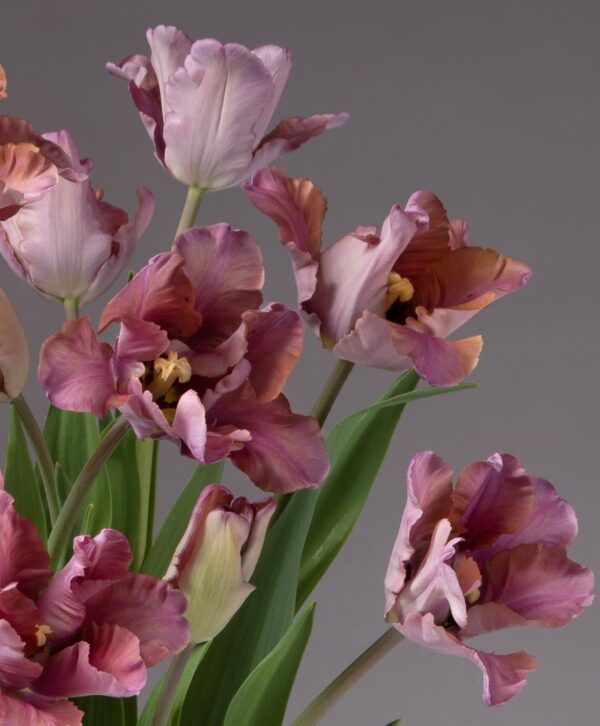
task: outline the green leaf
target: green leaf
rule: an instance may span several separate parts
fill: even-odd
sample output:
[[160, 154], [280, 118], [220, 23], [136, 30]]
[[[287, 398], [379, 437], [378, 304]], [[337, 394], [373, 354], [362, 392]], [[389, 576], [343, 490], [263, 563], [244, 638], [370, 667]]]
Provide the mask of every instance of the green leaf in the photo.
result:
[[[212, 643], [208, 642], [199, 644], [195, 646], [182, 674], [178, 684], [176, 694], [172, 702], [169, 722], [169, 726], [178, 726], [180, 722], [182, 708], [184, 700], [194, 674], [199, 664]], [[152, 726], [156, 707], [166, 679], [164, 675], [151, 694], [140, 718], [138, 726]]]
[[305, 610], [290, 627], [279, 642], [248, 676], [232, 700], [225, 717], [224, 726], [280, 726], [283, 721], [288, 700], [312, 628], [314, 604]]
[[36, 479], [26, 440], [19, 417], [14, 406], [10, 405], [6, 460], [4, 470], [5, 488], [14, 497], [16, 509], [22, 517], [29, 519], [35, 524], [38, 534], [44, 542], [47, 538], [48, 515], [44, 497], [41, 492], [41, 480]]
[[[57, 466], [57, 485], [60, 499], [64, 502], [70, 488], [100, 442], [100, 431], [98, 419], [91, 414], [64, 411], [50, 406], [44, 429], [44, 434], [52, 457]], [[75, 529], [80, 530], [83, 516], [89, 505], [93, 504], [89, 524], [93, 535], [101, 529], [112, 525], [112, 500], [110, 484], [106, 467], [104, 466], [82, 508], [81, 517]]]
[[[407, 403], [400, 403], [392, 407], [372, 408], [357, 417], [352, 415], [339, 422], [327, 437], [327, 442], [332, 464], [331, 472], [319, 490], [314, 514], [304, 547], [298, 583], [297, 607], [301, 606], [336, 557], [355, 525], [366, 502], [383, 461], [395, 430]], [[413, 371], [407, 371], [380, 398], [378, 404], [413, 392], [419, 381], [419, 376]]]
[[125, 712], [123, 699], [104, 696], [90, 696], [86, 697], [72, 699], [77, 707], [84, 712], [84, 726], [106, 726], [108, 723], [111, 726], [128, 726], [125, 716]]
[[303, 490], [295, 493], [268, 533], [252, 582], [256, 585], [256, 589], [249, 597], [227, 626], [213, 641], [211, 648], [195, 673], [184, 704], [182, 723], [200, 723], [204, 726], [222, 726], [229, 703], [248, 675], [279, 641], [292, 623], [295, 609], [296, 581], [304, 542], [316, 500], [314, 491]]
[[202, 489], [209, 484], [219, 482], [221, 479], [224, 463], [220, 462], [205, 466], [198, 466], [168, 515], [141, 567], [141, 572], [153, 575], [159, 578], [163, 577], [171, 561], [174, 552], [186, 529], [193, 508]]
[[386, 725], [387, 726], [401, 726], [401, 721], [402, 720], [398, 719], [396, 720], [395, 720]]

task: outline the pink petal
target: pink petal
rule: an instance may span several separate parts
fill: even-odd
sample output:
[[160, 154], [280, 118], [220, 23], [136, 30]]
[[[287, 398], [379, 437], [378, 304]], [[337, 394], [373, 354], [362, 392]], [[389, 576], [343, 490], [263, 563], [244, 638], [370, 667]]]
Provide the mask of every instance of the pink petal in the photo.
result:
[[407, 638], [438, 652], [466, 658], [479, 667], [483, 674], [483, 700], [489, 706], [501, 705], [517, 695], [527, 683], [527, 674], [537, 668], [537, 660], [523, 651], [504, 655], [483, 652], [466, 646], [442, 627], [436, 625], [431, 614], [423, 615], [411, 614], [402, 625], [397, 627]]
[[89, 642], [81, 641], [52, 655], [45, 664], [43, 675], [32, 685], [37, 693], [52, 697], [73, 696], [102, 695], [116, 697], [127, 697], [139, 694], [146, 682], [146, 667], [140, 655], [139, 639], [126, 629], [111, 625], [93, 625], [86, 632]]
[[259, 58], [271, 76], [273, 84], [273, 92], [270, 103], [264, 107], [262, 114], [257, 123], [254, 129], [256, 138], [260, 139], [264, 134], [283, 93], [288, 81], [291, 70], [292, 61], [290, 51], [275, 45], [267, 45], [256, 49], [252, 50], [252, 54]]
[[0, 619], [0, 687], [16, 690], [27, 687], [41, 672], [42, 666], [25, 658], [24, 649], [25, 644], [7, 621]]
[[465, 531], [465, 546], [471, 550], [490, 545], [502, 534], [517, 532], [527, 521], [532, 511], [534, 502], [534, 490], [532, 481], [518, 461], [513, 456], [496, 454], [486, 461], [475, 462], [464, 469], [457, 481], [454, 497], [454, 503], [450, 518], [459, 531]]
[[267, 491], [285, 493], [304, 488], [315, 488], [323, 481], [329, 470], [328, 456], [316, 420], [311, 417], [298, 415], [291, 412], [286, 398], [282, 395], [265, 404], [261, 404], [257, 399], [251, 384], [247, 383], [243, 387], [223, 396], [208, 410], [208, 419], [215, 421], [216, 427], [226, 425], [249, 431], [251, 438], [241, 449], [230, 454], [231, 461], [249, 476], [258, 487]]
[[503, 604], [528, 621], [528, 624], [543, 627], [561, 627], [579, 614], [583, 608], [590, 605], [593, 599], [594, 577], [592, 571], [568, 559], [564, 550], [532, 544], [523, 544], [511, 550], [499, 553], [485, 563], [482, 568], [483, 583], [480, 605], [490, 602]]
[[204, 462], [205, 458], [207, 434], [207, 426], [205, 409], [197, 393], [193, 390], [188, 390], [181, 397], [177, 404], [175, 415], [172, 426], [175, 433], [180, 439], [183, 453], [190, 455], [198, 461]]
[[172, 174], [183, 183], [210, 190], [223, 188], [237, 184], [247, 176], [252, 157], [252, 152], [258, 142], [255, 129], [272, 101], [275, 92], [272, 76], [261, 60], [244, 47], [236, 44], [223, 45], [215, 40], [207, 39], [195, 42], [185, 61], [185, 67], [177, 70], [167, 82], [165, 95], [168, 112], [165, 119], [164, 138], [166, 143], [165, 162]]
[[56, 166], [40, 152], [39, 148], [27, 143], [8, 143], [0, 146], [0, 221], [4, 222], [18, 212], [21, 206], [41, 197], [55, 186], [59, 178]]
[[35, 602], [20, 591], [16, 582], [0, 589], [0, 621], [4, 621], [11, 625], [24, 643], [28, 652], [38, 647], [35, 635], [40, 621], [40, 614]]
[[186, 609], [185, 597], [167, 584], [147, 575], [129, 574], [125, 579], [117, 581], [86, 601], [86, 620], [100, 625], [107, 624], [116, 625], [126, 629], [139, 638], [141, 656], [147, 667], [151, 667], [163, 659], [181, 651], [186, 645], [189, 639], [188, 625], [183, 616]]
[[127, 382], [130, 376], [141, 377], [145, 371], [143, 361], [152, 361], [162, 355], [169, 348], [169, 341], [167, 333], [154, 323], [134, 318], [126, 318], [121, 324], [119, 335], [115, 344], [116, 371], [119, 382]]
[[19, 317], [4, 292], [0, 288], [0, 401], [12, 400], [20, 394], [26, 383], [29, 371], [29, 350], [26, 335]]
[[248, 347], [245, 357], [252, 365], [250, 379], [260, 402], [266, 402], [275, 398], [281, 393], [287, 379], [297, 363], [303, 348], [303, 327], [299, 315], [285, 306], [278, 303], [274, 303], [261, 310], [244, 313], [242, 317], [246, 326]]
[[173, 26], [160, 25], [153, 29], [149, 29], [146, 35], [151, 51], [151, 56], [150, 60], [155, 73], [162, 104], [164, 117], [168, 109], [165, 103], [165, 88], [168, 81], [178, 68], [183, 67], [185, 60], [191, 49], [192, 43], [187, 35]]
[[108, 344], [99, 342], [88, 317], [66, 321], [60, 332], [49, 337], [41, 347], [38, 373], [39, 380], [50, 401], [59, 408], [75, 411], [91, 412], [103, 419], [109, 410], [120, 406], [127, 401], [128, 396], [119, 394], [116, 389], [112, 369], [113, 350]]
[[200, 327], [203, 318], [194, 310], [194, 292], [192, 284], [184, 272], [184, 261], [179, 254], [165, 253], [156, 256], [132, 279], [130, 283], [107, 304], [102, 314], [99, 326], [100, 333], [112, 323], [130, 317], [155, 323], [168, 332], [171, 338], [190, 335]]
[[13, 693], [0, 693], [0, 723], [9, 725], [13, 724], [21, 726], [81, 726], [84, 714], [73, 704], [66, 700], [58, 700], [50, 699], [28, 692], [23, 692], [17, 695]]
[[319, 271], [319, 278], [316, 294], [307, 307], [308, 311], [316, 314], [322, 322], [322, 330], [332, 341], [337, 342], [352, 331], [365, 310], [383, 317], [386, 312], [386, 299], [389, 275], [396, 260], [415, 234], [416, 226], [413, 220], [396, 205], [391, 210], [382, 227], [380, 240], [369, 230], [360, 229], [336, 242], [322, 254]]
[[349, 115], [346, 113], [314, 115], [306, 118], [298, 117], [290, 117], [280, 122], [274, 129], [261, 139], [260, 143], [254, 152], [252, 162], [246, 173], [248, 177], [272, 163], [281, 156], [297, 149], [315, 137], [319, 136], [327, 130], [337, 128], [344, 125], [349, 119]]
[[50, 561], [49, 557], [33, 523], [26, 519], [20, 517], [14, 507], [14, 500], [8, 493], [0, 488], [0, 587], [4, 587], [14, 582], [18, 584], [19, 590], [28, 597], [35, 598], [39, 590], [45, 587], [51, 574], [49, 567]]
[[350, 334], [340, 340], [334, 348], [334, 353], [339, 357], [361, 364], [399, 371], [413, 368], [430, 384], [436, 386], [450, 386], [460, 383], [476, 366], [483, 343], [480, 336], [454, 341], [450, 341], [415, 331], [408, 327], [391, 322], [367, 310], [358, 320], [354, 329]]
[[262, 300], [261, 290], [264, 283], [264, 269], [259, 247], [250, 235], [243, 231], [232, 229], [228, 224], [218, 224], [208, 227], [188, 230], [178, 237], [172, 249], [185, 260], [185, 272], [195, 291], [195, 309], [203, 317], [203, 326], [197, 337], [187, 343], [195, 351], [211, 350], [230, 336], [240, 326], [242, 313], [258, 307]]
[[412, 557], [415, 551], [428, 543], [434, 528], [438, 521], [447, 517], [451, 504], [452, 490], [452, 471], [444, 461], [432, 452], [424, 451], [414, 455], [410, 463], [407, 474], [407, 501], [396, 540], [391, 555], [385, 579], [386, 601], [386, 613], [390, 610], [405, 581], [405, 563]]

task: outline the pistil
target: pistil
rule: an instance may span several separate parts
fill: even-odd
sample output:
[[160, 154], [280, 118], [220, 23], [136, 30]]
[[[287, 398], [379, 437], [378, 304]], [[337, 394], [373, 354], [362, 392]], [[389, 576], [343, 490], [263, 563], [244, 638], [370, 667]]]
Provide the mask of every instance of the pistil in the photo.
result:
[[390, 272], [388, 279], [388, 285], [387, 290], [386, 305], [388, 309], [396, 302], [405, 303], [411, 300], [414, 294], [414, 287], [410, 280], [395, 272]]
[[166, 396], [177, 382], [182, 383], [188, 382], [191, 378], [192, 372], [190, 362], [184, 357], [180, 358], [176, 352], [170, 351], [165, 359], [163, 356], [155, 360], [153, 366], [154, 378], [148, 387], [155, 401]]

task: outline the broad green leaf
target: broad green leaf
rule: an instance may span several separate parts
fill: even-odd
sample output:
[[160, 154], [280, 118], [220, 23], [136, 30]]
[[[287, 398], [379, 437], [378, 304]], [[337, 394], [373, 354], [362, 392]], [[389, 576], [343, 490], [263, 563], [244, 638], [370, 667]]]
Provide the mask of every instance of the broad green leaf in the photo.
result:
[[303, 490], [294, 495], [269, 531], [252, 581], [256, 588], [223, 631], [215, 639], [196, 672], [189, 688], [182, 712], [182, 724], [200, 723], [204, 726], [222, 726], [229, 703], [248, 675], [276, 645], [292, 623], [295, 609], [296, 581], [304, 542], [316, 500], [314, 491]]
[[9, 414], [9, 421], [6, 460], [4, 468], [5, 488], [14, 497], [16, 510], [21, 516], [30, 520], [35, 524], [38, 534], [44, 542], [47, 538], [47, 532], [48, 516], [41, 481], [36, 478], [21, 423], [15, 408], [11, 404]]
[[[314, 514], [304, 547], [298, 583], [297, 607], [301, 606], [336, 557], [355, 525], [366, 502], [383, 461], [397, 425], [407, 403], [400, 403], [392, 407], [368, 410], [357, 417], [352, 415], [339, 422], [328, 435], [327, 442], [332, 464], [331, 472], [319, 490]], [[379, 403], [406, 395], [415, 389], [420, 377], [412, 370], [401, 376], [382, 396]]]
[[[176, 693], [172, 703], [169, 722], [169, 726], [179, 726], [183, 704], [189, 686], [195, 672], [200, 662], [205, 655], [211, 643], [209, 642], [196, 645], [193, 650], [179, 681]], [[166, 676], [163, 676], [151, 694], [140, 718], [138, 726], [152, 726], [155, 712], [158, 701], [163, 689]]]
[[198, 466], [168, 515], [160, 531], [142, 564], [141, 571], [159, 578], [163, 577], [170, 563], [174, 552], [186, 529], [193, 508], [202, 489], [209, 484], [219, 482], [221, 478], [223, 469], [223, 461], [207, 466]]
[[225, 717], [224, 726], [278, 726], [282, 724], [289, 697], [312, 628], [314, 604], [305, 610], [290, 627], [279, 642], [248, 676], [232, 700]]
[[123, 699], [104, 696], [91, 696], [72, 699], [77, 707], [85, 713], [83, 721], [85, 726], [120, 726], [129, 726], [125, 719], [125, 713]]
[[[100, 442], [100, 429], [98, 419], [91, 414], [64, 411], [50, 406], [44, 429], [44, 434], [52, 457], [57, 467], [57, 486], [61, 500], [64, 501], [70, 488]], [[105, 527], [110, 527], [112, 522], [112, 501], [110, 485], [106, 468], [104, 466], [82, 508], [82, 517], [89, 504], [93, 505], [89, 524], [93, 535]], [[75, 530], [81, 529], [81, 518]]]

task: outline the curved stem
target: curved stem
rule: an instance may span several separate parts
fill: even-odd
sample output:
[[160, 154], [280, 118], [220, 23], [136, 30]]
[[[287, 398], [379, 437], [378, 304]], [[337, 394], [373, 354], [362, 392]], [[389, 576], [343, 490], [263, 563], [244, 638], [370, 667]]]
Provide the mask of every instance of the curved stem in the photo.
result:
[[361, 679], [364, 675], [402, 640], [403, 636], [395, 628], [391, 627], [377, 640], [370, 646], [319, 694], [300, 715], [291, 726], [315, 726], [324, 715]]
[[169, 667], [164, 684], [159, 696], [154, 717], [152, 722], [152, 726], [168, 726], [170, 714], [177, 691], [178, 686], [189, 659], [194, 649], [194, 643], [189, 643], [184, 650], [174, 657]]
[[102, 468], [129, 428], [129, 423], [125, 417], [120, 417], [106, 431], [100, 443], [80, 473], [69, 493], [59, 514], [48, 540], [48, 550], [55, 565], [59, 562], [64, 552], [68, 539], [78, 517], [83, 503]]
[[41, 430], [32, 412], [23, 395], [18, 395], [12, 402], [36, 455], [46, 497], [51, 525], [55, 523], [59, 514], [59, 502], [55, 482], [54, 463]]
[[77, 298], [71, 297], [67, 297], [63, 299], [63, 306], [65, 311], [65, 315], [67, 320], [71, 320], [79, 317], [79, 303]]
[[196, 217], [202, 201], [205, 191], [205, 190], [195, 186], [190, 186], [188, 188], [185, 202], [178, 225], [176, 232], [175, 237], [179, 236], [183, 232], [193, 226]]
[[340, 391], [353, 369], [355, 364], [344, 360], [339, 359], [329, 377], [325, 383], [317, 400], [310, 414], [316, 418], [321, 428], [322, 428]]

